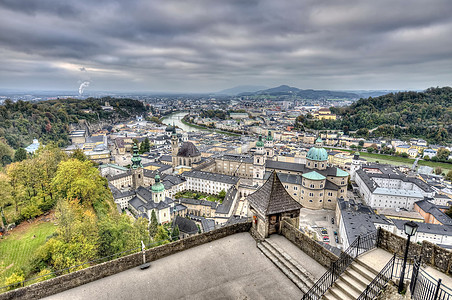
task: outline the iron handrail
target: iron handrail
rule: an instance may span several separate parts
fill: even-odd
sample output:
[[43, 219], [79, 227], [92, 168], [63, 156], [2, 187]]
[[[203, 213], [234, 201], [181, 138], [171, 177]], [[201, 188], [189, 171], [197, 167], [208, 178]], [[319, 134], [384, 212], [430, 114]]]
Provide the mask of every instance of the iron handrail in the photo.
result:
[[337, 260], [330, 265], [330, 267], [309, 290], [309, 291], [304, 294], [302, 300], [315, 300], [320, 299], [323, 295], [334, 283], [337, 279], [358, 256], [376, 247], [377, 243], [378, 231], [374, 231], [359, 237], [341, 254]]
[[396, 253], [389, 261], [376, 276], [366, 287], [366, 288], [356, 300], [370, 300], [375, 299], [379, 293], [383, 290], [387, 283], [392, 279], [392, 275], [395, 261], [396, 257]]

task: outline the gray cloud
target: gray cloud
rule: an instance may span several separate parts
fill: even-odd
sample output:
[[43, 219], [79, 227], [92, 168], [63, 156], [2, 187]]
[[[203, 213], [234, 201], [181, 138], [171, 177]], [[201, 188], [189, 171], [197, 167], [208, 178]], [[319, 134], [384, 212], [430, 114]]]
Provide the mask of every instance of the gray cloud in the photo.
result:
[[347, 89], [421, 89], [430, 86], [451, 85], [450, 71], [452, 66], [452, 18], [450, 14], [452, 3], [445, 0], [428, 3], [418, 0], [408, 2], [378, 1], [259, 1], [163, 1], [93, 1], [83, 0], [67, 2], [58, 0], [26, 1], [0, 0], [0, 63], [4, 72], [0, 72], [0, 88], [13, 88], [78, 89], [81, 73], [88, 72], [94, 83], [89, 88], [103, 90], [212, 91], [244, 83], [267, 85], [289, 84], [302, 88]]

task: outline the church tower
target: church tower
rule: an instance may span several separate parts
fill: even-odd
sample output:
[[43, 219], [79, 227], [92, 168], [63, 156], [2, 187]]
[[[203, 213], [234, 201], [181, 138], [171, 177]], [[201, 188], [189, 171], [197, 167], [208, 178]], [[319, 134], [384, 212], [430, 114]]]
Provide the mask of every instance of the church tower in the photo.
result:
[[265, 168], [265, 158], [264, 143], [261, 135], [259, 135], [259, 139], [256, 143], [256, 150], [254, 154], [253, 173], [253, 185], [259, 185], [263, 184], [264, 180]]
[[137, 189], [139, 186], [143, 186], [144, 184], [143, 171], [143, 167], [141, 162], [141, 158], [138, 152], [138, 148], [136, 144], [134, 144], [133, 149], [133, 156], [131, 160], [132, 162], [132, 167], [131, 165], [132, 171], [132, 181], [133, 189]]
[[265, 145], [265, 154], [267, 159], [272, 160], [273, 160], [274, 156], [274, 148], [273, 150], [274, 145], [273, 138], [271, 134], [271, 133], [270, 129], [266, 138]]
[[172, 165], [174, 169], [177, 165], [177, 155], [179, 148], [177, 135], [175, 126], [173, 126], [173, 130], [171, 138], [172, 156]]
[[155, 182], [152, 186], [151, 188], [152, 194], [152, 200], [156, 203], [158, 203], [164, 201], [165, 197], [165, 189], [164, 185], [160, 182], [160, 178], [159, 174], [156, 174], [155, 178]]

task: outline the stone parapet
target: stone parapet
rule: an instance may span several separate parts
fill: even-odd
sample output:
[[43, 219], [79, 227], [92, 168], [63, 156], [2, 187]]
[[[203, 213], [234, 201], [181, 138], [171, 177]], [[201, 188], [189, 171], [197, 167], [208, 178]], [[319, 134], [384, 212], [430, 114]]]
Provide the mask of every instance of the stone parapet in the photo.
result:
[[[422, 257], [422, 263], [431, 266], [440, 271], [446, 274], [452, 274], [452, 252], [439, 246], [424, 240], [421, 244], [410, 242], [409, 253], [407, 254], [411, 257]], [[396, 253], [402, 257], [404, 254], [406, 243], [406, 239], [380, 228], [379, 231], [379, 238], [378, 247], [383, 249], [391, 253]]]
[[281, 234], [289, 240], [307, 254], [323, 266], [329, 268], [331, 264], [339, 258], [336, 255], [329, 251], [321, 245], [319, 243], [300, 231], [287, 221], [283, 220], [281, 223]]
[[[37, 299], [52, 295], [102, 278], [115, 274], [140, 265], [143, 263], [141, 252], [129, 255], [64, 275], [60, 276], [21, 288], [16, 289], [2, 294], [0, 294], [0, 300], [21, 299]], [[203, 244], [237, 233], [250, 231], [251, 226], [251, 222], [239, 223], [224, 227], [205, 233], [193, 236], [177, 241], [146, 250], [146, 261], [150, 262], [175, 253]]]

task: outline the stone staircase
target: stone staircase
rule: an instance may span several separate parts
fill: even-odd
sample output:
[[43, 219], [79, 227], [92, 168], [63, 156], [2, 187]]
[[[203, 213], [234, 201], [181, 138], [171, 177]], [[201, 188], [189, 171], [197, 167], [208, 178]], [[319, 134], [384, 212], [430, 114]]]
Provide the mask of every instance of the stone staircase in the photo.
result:
[[369, 283], [377, 276], [379, 272], [365, 263], [358, 257], [336, 281], [330, 289], [323, 295], [323, 299], [332, 300], [338, 300], [357, 299], [366, 288]]
[[309, 272], [290, 256], [277, 244], [273, 240], [267, 239], [257, 244], [258, 249], [278, 267], [304, 294], [312, 287], [315, 282], [315, 278]]

